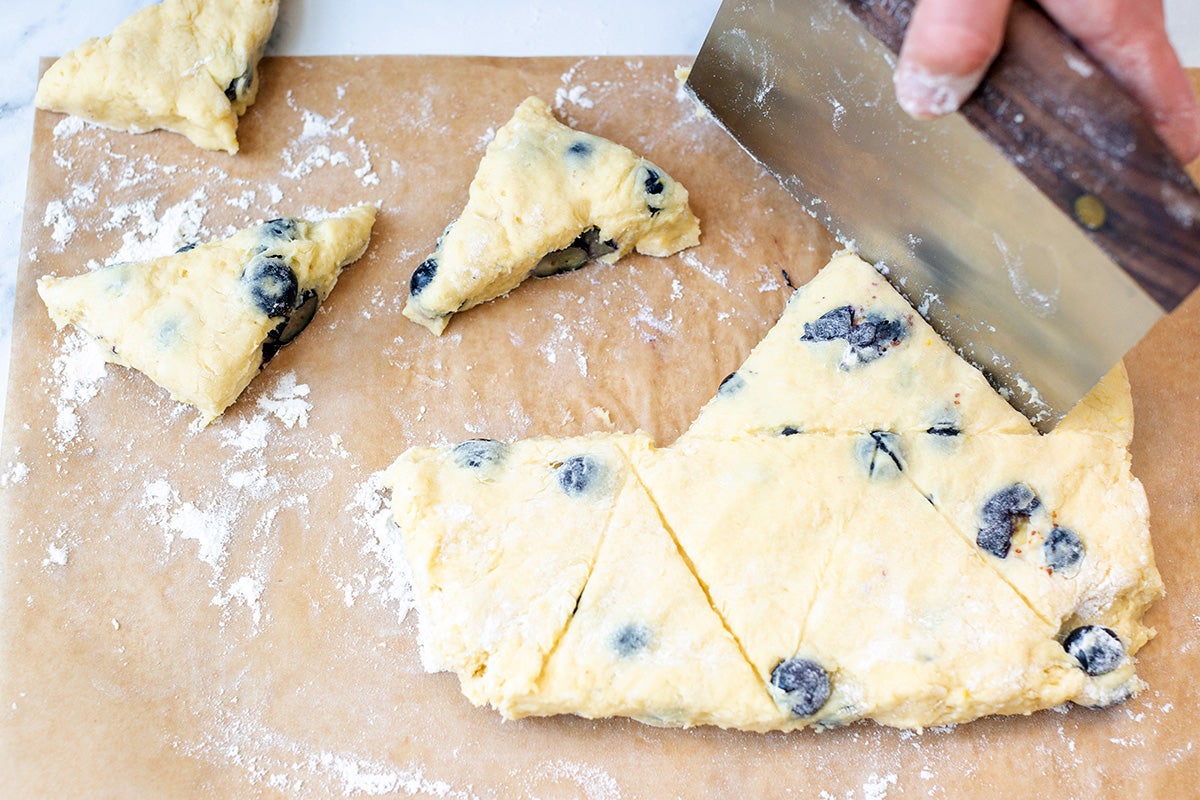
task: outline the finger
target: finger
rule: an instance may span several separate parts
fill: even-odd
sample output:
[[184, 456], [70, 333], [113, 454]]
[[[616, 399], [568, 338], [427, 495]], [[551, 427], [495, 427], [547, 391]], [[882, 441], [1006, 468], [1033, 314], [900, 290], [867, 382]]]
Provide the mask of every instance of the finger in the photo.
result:
[[1011, 0], [918, 0], [902, 46], [894, 78], [897, 99], [902, 108], [914, 118], [927, 118], [939, 116], [955, 111], [977, 87], [985, 71], [998, 52], [1004, 36], [1006, 20]]
[[1158, 0], [1042, 0], [1043, 8], [1120, 82], [1146, 110], [1156, 131], [1175, 155], [1185, 164], [1200, 156], [1200, 112], [1187, 75], [1167, 37], [1162, 3]]

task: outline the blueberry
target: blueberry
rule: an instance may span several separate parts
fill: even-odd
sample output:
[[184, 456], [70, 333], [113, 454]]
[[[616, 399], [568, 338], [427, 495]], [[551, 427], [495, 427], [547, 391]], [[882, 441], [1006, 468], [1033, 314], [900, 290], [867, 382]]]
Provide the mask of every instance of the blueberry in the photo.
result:
[[855, 447], [855, 454], [858, 461], [871, 478], [888, 479], [894, 477], [904, 470], [905, 466], [903, 441], [898, 435], [889, 431], [877, 430], [857, 440]]
[[1040, 501], [1032, 489], [1024, 484], [1018, 483], [1001, 490], [988, 499], [981, 510], [981, 518], [982, 524], [977, 535], [977, 544], [983, 550], [999, 558], [1007, 557], [1018, 518], [1028, 519], [1031, 514], [1040, 507]]
[[720, 397], [726, 397], [737, 393], [746, 385], [746, 381], [739, 373], [735, 371], [722, 380], [718, 387], [717, 394]]
[[662, 211], [662, 208], [647, 204], [647, 210], [651, 216], [651, 217], [655, 216]]
[[798, 717], [809, 717], [816, 713], [829, 699], [831, 692], [831, 682], [829, 674], [817, 662], [797, 657], [781, 661], [773, 670], [771, 676], [771, 684], [782, 693], [792, 713]]
[[603, 241], [599, 240], [600, 230], [596, 226], [583, 231], [571, 245], [584, 249], [590, 258], [598, 258], [616, 251], [620, 248], [618, 244], [613, 238]]
[[1060, 572], [1072, 569], [1079, 564], [1084, 555], [1084, 547], [1082, 541], [1074, 531], [1055, 525], [1041, 546], [1047, 566], [1053, 571]]
[[583, 267], [589, 260], [587, 251], [579, 247], [572, 246], [546, 254], [533, 269], [532, 274], [536, 277], [548, 277], [573, 271]]
[[557, 477], [560, 486], [565, 493], [571, 496], [577, 496], [584, 493], [600, 478], [603, 471], [602, 465], [594, 457], [587, 455], [580, 455], [569, 458], [560, 465], [557, 470]]
[[843, 306], [827, 312], [811, 323], [805, 323], [801, 341], [812, 342], [824, 342], [845, 339], [849, 347], [848, 355], [854, 356], [851, 363], [866, 363], [881, 357], [890, 347], [899, 343], [907, 334], [907, 326], [901, 319], [889, 319], [877, 314], [870, 314], [861, 319], [856, 319], [852, 306]]
[[236, 102], [240, 99], [246, 96], [253, 82], [253, 66], [249, 66], [243, 73], [231, 81], [224, 91], [225, 95], [230, 102]]
[[159, 326], [155, 339], [157, 346], [164, 348], [170, 348], [176, 345], [180, 337], [181, 320], [177, 317], [170, 317]]
[[824, 342], [839, 339], [848, 339], [853, 325], [853, 309], [849, 306], [844, 306], [827, 312], [813, 322], [804, 324], [804, 332], [801, 338], [802, 341]]
[[647, 174], [644, 183], [644, 187], [647, 194], [656, 195], [661, 194], [664, 190], [664, 185], [658, 172], [650, 168], [646, 169]]
[[241, 279], [248, 289], [251, 298], [256, 307], [269, 317], [282, 317], [295, 307], [298, 290], [298, 282], [295, 274], [286, 261], [276, 257], [256, 257], [244, 268]]
[[264, 364], [270, 361], [282, 347], [296, 338], [314, 318], [320, 305], [320, 298], [315, 290], [310, 289], [304, 291], [299, 297], [294, 308], [285, 314], [284, 318], [269, 334], [263, 345], [262, 360]]
[[410, 295], [417, 296], [431, 283], [437, 272], [438, 264], [435, 258], [431, 257], [422, 262], [414, 271], [410, 279]]
[[614, 634], [611, 640], [611, 644], [618, 656], [625, 658], [633, 655], [647, 648], [651, 639], [651, 631], [643, 625], [637, 624], [630, 624], [624, 626]]
[[1063, 642], [1064, 649], [1079, 662], [1080, 667], [1090, 676], [1099, 676], [1112, 671], [1119, 666], [1125, 655], [1125, 648], [1116, 632], [1109, 628], [1096, 625], [1084, 625], [1072, 631]]
[[197, 243], [193, 242], [185, 245], [181, 247], [174, 252], [177, 254], [187, 252], [197, 247]]
[[580, 159], [590, 156], [594, 149], [592, 144], [588, 141], [580, 139], [574, 142], [568, 147], [566, 152], [568, 156]]
[[926, 433], [930, 435], [945, 437], [953, 437], [961, 435], [961, 430], [955, 424], [948, 422], [937, 423], [927, 429]]
[[268, 240], [293, 241], [299, 238], [299, 230], [297, 220], [293, 218], [276, 218], [263, 223], [259, 230], [261, 236]]
[[802, 432], [799, 427], [789, 425], [783, 427], [779, 430], [779, 434], [786, 437], [796, 435]]
[[507, 445], [494, 439], [470, 439], [457, 445], [452, 449], [452, 456], [456, 464], [463, 468], [477, 469], [498, 464], [503, 460], [507, 451]]

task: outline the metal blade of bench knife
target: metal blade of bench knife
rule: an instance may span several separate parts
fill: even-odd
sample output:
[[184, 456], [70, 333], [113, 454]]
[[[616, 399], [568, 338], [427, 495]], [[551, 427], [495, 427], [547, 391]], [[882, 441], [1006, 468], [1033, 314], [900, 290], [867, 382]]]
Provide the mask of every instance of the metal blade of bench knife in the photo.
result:
[[891, 77], [896, 58], [840, 3], [832, 0], [740, 0], [723, 4], [688, 77], [687, 87], [729, 133], [842, 242], [873, 263], [966, 359], [980, 368], [1004, 396], [1044, 431], [1051, 429], [1143, 335], [1163, 313], [1159, 306], [959, 113], [934, 121], [913, 121], [895, 103]]

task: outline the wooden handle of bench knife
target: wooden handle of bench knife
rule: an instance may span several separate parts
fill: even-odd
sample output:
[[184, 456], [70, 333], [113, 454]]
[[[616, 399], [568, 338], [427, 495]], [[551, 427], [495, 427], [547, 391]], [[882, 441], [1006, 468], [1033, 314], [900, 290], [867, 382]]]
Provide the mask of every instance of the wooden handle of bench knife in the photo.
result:
[[[1175, 308], [1200, 282], [1200, 193], [1156, 133], [1138, 104], [1110, 75], [1042, 12], [1024, 0], [1014, 0], [1004, 44], [979, 88], [961, 108], [963, 115], [1167, 311]], [[898, 54], [916, 0], [841, 0], [881, 42]]]

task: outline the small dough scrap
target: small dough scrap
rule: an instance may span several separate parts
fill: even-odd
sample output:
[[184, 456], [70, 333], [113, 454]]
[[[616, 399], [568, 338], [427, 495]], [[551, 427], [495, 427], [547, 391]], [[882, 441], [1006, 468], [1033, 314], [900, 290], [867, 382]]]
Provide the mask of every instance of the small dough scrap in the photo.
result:
[[103, 126], [136, 133], [162, 128], [185, 135], [200, 148], [237, 153], [237, 120], [255, 100], [259, 89], [258, 64], [277, 18], [278, 0], [166, 0], [132, 14], [107, 37], [90, 39], [54, 63], [40, 79], [35, 101], [37, 108], [72, 114]]
[[187, 247], [174, 254], [143, 262], [121, 262], [68, 278], [44, 276], [38, 280], [37, 289], [58, 328], [72, 324], [98, 341], [108, 361], [138, 370], [168, 391], [173, 399], [197, 407], [205, 426], [225, 411], [279, 349], [299, 335], [332, 290], [342, 269], [359, 258], [367, 247], [376, 214], [374, 205], [360, 205], [317, 223], [284, 217], [243, 230], [224, 240]]
[[709, 603], [695, 576], [688, 569], [645, 489], [637, 480], [629, 480], [621, 492], [603, 538], [597, 560], [566, 631], [551, 654], [533, 692], [500, 709], [511, 717], [572, 713], [591, 718], [625, 715], [656, 726], [711, 725], [767, 730], [780, 727], [786, 720]]
[[724, 438], [774, 434], [785, 429], [800, 432], [865, 432], [884, 430], [896, 433], [934, 429], [953, 430], [970, 434], [986, 432], [1032, 433], [1030, 422], [995, 392], [981, 372], [962, 359], [872, 266], [844, 250], [793, 295], [779, 320], [736, 372], [729, 376], [686, 433], [686, 437]]
[[500, 128], [488, 146], [469, 191], [469, 197], [461, 216], [445, 230], [434, 253], [413, 272], [404, 316], [440, 335], [452, 314], [506, 294], [531, 275], [546, 276], [579, 268], [592, 259], [612, 263], [634, 250], [652, 256], [666, 256], [699, 243], [699, 223], [688, 205], [688, 191], [660, 168], [622, 146], [594, 135], [578, 132], [556, 120], [545, 102], [532, 96], [519, 105], [510, 121]]

